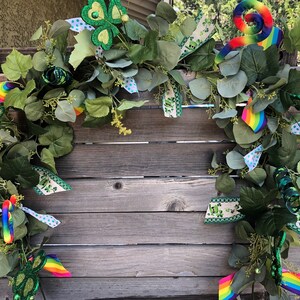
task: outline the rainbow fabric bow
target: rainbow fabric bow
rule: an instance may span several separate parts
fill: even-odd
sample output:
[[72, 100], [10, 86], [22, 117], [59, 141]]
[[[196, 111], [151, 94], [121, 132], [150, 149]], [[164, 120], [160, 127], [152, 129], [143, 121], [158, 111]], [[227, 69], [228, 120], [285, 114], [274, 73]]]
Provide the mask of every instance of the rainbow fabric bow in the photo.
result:
[[13, 243], [14, 239], [14, 233], [13, 220], [12, 213], [14, 210], [16, 202], [17, 199], [15, 195], [12, 195], [9, 200], [5, 200], [3, 203], [2, 208], [2, 217], [3, 235], [4, 243], [9, 244]]
[[231, 284], [232, 284], [235, 273], [232, 274], [227, 276], [227, 277], [222, 278], [220, 281], [219, 279], [219, 300], [232, 300], [237, 298], [235, 297], [239, 296], [233, 292], [231, 288]]
[[5, 100], [6, 96], [10, 90], [12, 90], [15, 86], [10, 82], [1, 82], [0, 85], [0, 103], [3, 103]]

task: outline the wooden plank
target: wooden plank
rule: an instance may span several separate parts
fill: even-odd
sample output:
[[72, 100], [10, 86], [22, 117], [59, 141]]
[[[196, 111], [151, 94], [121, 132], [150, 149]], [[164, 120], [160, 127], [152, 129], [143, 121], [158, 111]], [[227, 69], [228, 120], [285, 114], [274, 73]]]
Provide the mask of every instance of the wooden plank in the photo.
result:
[[[227, 260], [231, 247], [224, 245], [147, 245], [143, 246], [123, 246], [77, 247], [72, 246], [66, 247], [49, 247], [45, 246], [46, 253], [53, 253], [57, 254], [64, 264], [72, 273], [74, 277], [96, 277], [100, 278], [111, 277], [115, 278], [124, 277], [200, 277], [204, 277], [208, 274], [212, 277], [223, 277], [235, 271], [227, 265]], [[295, 248], [290, 250], [289, 261], [296, 264], [300, 264], [299, 250]], [[51, 277], [51, 274], [43, 271], [41, 277]]]
[[161, 109], [144, 109], [140, 110], [129, 110], [124, 121], [124, 125], [132, 130], [132, 135], [123, 136], [119, 135], [117, 128], [112, 128], [110, 124], [103, 126], [100, 130], [96, 128], [85, 128], [81, 127], [82, 119], [75, 123], [74, 127], [77, 143], [93, 143], [116, 142], [122, 142], [175, 141], [219, 141], [228, 140], [223, 130], [218, 127], [214, 120], [209, 120], [205, 109], [185, 109], [182, 117], [177, 119], [165, 118]]
[[[186, 278], [178, 277], [176, 278], [86, 278], [72, 278], [68, 279], [62, 278], [41, 278], [41, 283], [46, 299], [64, 300], [69, 299], [75, 300], [102, 299], [110, 300], [111, 299], [120, 299], [124, 300], [129, 299], [149, 299], [153, 298], [158, 299], [199, 300], [199, 296], [206, 300], [215, 300], [218, 286], [218, 281], [221, 277], [188, 277]], [[0, 289], [4, 298], [8, 297], [12, 299], [11, 287], [9, 287], [6, 280], [0, 280]], [[242, 300], [251, 299], [245, 292], [242, 297]], [[39, 292], [34, 300], [41, 300], [42, 296]], [[260, 294], [254, 299], [267, 299]], [[258, 285], [256, 290], [260, 291], [261, 289]]]
[[52, 244], [73, 244], [80, 245], [84, 244], [101, 245], [115, 245], [160, 244], [231, 244], [233, 240], [233, 224], [217, 224], [219, 225], [204, 224], [204, 213], [182, 213], [170, 212], [168, 213], [95, 213], [65, 214], [53, 215], [63, 223], [57, 229], [53, 231], [49, 243]]
[[207, 171], [210, 167], [210, 163], [214, 150], [220, 154], [234, 145], [228, 143], [220, 144], [211, 143], [189, 144], [163, 143], [161, 144], [146, 144], [124, 145], [77, 145], [71, 154], [57, 160], [57, 168], [60, 175], [64, 178], [120, 178], [126, 176], [190, 176], [194, 176], [207, 175]]
[[66, 180], [73, 187], [72, 191], [45, 196], [39, 196], [32, 190], [28, 190], [23, 193], [25, 197], [24, 205], [32, 208], [35, 210], [45, 210], [51, 213], [57, 213], [66, 212], [71, 213], [86, 212], [150, 212], [173, 211], [206, 211], [208, 203], [212, 197], [217, 196], [217, 192], [215, 189], [215, 178], [180, 178], [136, 179], [104, 180], [83, 179], [81, 180]]

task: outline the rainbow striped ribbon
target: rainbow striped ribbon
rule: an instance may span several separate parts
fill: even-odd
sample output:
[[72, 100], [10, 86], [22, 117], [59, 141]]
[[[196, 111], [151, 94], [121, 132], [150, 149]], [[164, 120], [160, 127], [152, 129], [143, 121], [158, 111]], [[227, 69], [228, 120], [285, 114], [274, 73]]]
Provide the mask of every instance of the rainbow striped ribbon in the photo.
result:
[[222, 278], [220, 281], [219, 279], [219, 300], [230, 300], [237, 299], [235, 298], [239, 295], [233, 292], [231, 288], [231, 285], [233, 281], [235, 273], [232, 274], [227, 276], [227, 277]]
[[51, 255], [51, 254], [46, 256], [46, 263], [43, 268], [45, 270], [51, 273], [53, 276], [58, 277], [72, 277], [72, 274], [63, 266], [61, 262], [56, 255]]

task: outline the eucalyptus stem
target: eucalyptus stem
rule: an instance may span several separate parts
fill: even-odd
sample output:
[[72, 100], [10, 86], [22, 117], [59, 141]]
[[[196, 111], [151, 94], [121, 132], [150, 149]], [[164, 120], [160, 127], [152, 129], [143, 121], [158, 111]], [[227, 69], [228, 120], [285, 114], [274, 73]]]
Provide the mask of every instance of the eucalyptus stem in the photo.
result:
[[255, 284], [253, 281], [252, 288], [252, 300], [255, 300], [255, 293], [254, 295], [255, 288]]
[[121, 38], [121, 34], [120, 34], [117, 36], [118, 38], [125, 47], [128, 51], [129, 49], [129, 47], [125, 41]]

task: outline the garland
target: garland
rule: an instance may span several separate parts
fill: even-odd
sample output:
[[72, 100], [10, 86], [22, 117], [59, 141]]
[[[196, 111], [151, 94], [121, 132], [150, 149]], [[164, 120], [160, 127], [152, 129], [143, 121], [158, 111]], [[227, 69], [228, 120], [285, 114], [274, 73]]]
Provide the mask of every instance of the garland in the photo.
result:
[[[237, 27], [248, 36], [234, 38], [219, 53], [215, 48], [215, 41], [211, 38], [215, 27], [199, 12], [195, 18], [191, 16], [178, 17], [173, 8], [165, 2], [159, 2], [155, 15], [147, 16], [148, 28], [129, 18], [126, 10], [118, 0], [110, 0], [108, 7], [103, 0], [89, 0], [79, 18], [57, 21], [52, 25], [46, 21], [31, 38], [38, 42], [37, 51], [32, 57], [24, 55], [14, 49], [3, 64], [2, 69], [8, 81], [0, 84], [0, 98], [1, 104], [0, 127], [1, 164], [0, 175], [0, 205], [2, 209], [0, 245], [0, 277], [7, 277], [11, 280], [15, 299], [32, 299], [39, 288], [38, 272], [43, 268], [60, 277], [71, 276], [56, 256], [46, 255], [41, 248], [32, 248], [29, 237], [44, 231], [49, 227], [57, 227], [60, 222], [50, 215], [36, 213], [23, 205], [22, 189], [31, 188], [43, 195], [69, 190], [71, 187], [59, 178], [55, 166], [55, 159], [72, 152], [73, 130], [67, 123], [74, 122], [79, 115], [84, 114], [83, 126], [98, 127], [105, 123], [111, 123], [124, 136], [132, 132], [122, 123], [126, 110], [144, 105], [145, 101], [124, 100], [118, 91], [125, 90], [125, 94], [155, 90], [157, 99], [161, 102], [165, 117], [177, 118], [182, 115], [182, 105], [206, 105], [210, 116], [235, 144], [234, 150], [227, 150], [224, 162], [218, 162], [214, 154], [209, 174], [218, 175], [215, 188], [226, 196], [235, 190], [235, 179], [231, 175], [237, 175], [242, 183], [238, 197], [225, 196], [212, 199], [206, 215], [205, 223], [221, 223], [236, 222], [235, 232], [241, 244], [234, 244], [229, 259], [229, 265], [238, 271], [220, 280], [219, 299], [234, 299], [249, 285], [260, 282], [271, 296], [285, 295], [285, 289], [300, 295], [300, 275], [286, 266], [282, 258], [286, 258], [290, 245], [299, 241], [300, 225], [300, 201], [299, 197], [300, 153], [297, 137], [300, 133], [299, 117], [291, 108], [299, 109], [300, 87], [300, 72], [287, 65], [280, 65], [280, 49], [284, 33], [273, 25], [272, 17], [266, 6], [255, 0], [243, 0], [234, 10], [234, 21]], [[284, 43], [290, 49], [299, 49], [299, 39], [300, 21], [291, 29], [286, 28]], [[67, 50], [67, 38], [70, 30], [75, 32], [76, 46], [70, 54]], [[39, 166], [31, 164], [33, 157]], [[258, 13], [246, 13], [254, 9]]]

